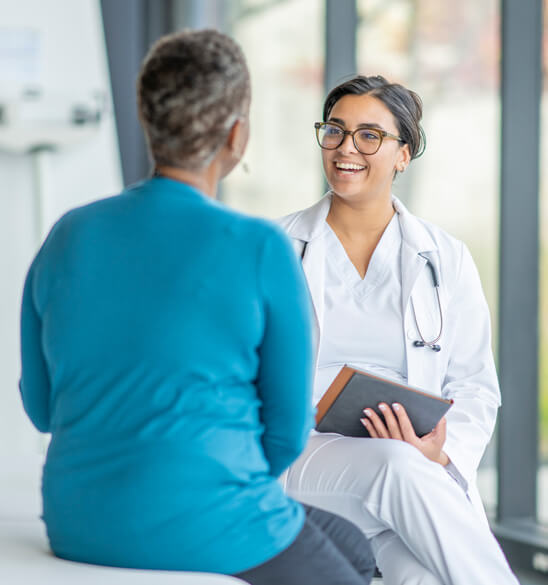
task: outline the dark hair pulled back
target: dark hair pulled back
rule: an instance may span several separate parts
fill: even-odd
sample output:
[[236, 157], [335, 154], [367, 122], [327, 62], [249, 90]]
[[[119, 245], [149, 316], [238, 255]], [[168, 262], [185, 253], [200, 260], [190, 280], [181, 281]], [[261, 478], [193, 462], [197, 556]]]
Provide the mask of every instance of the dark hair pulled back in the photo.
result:
[[426, 145], [426, 139], [424, 131], [420, 123], [422, 116], [422, 100], [416, 93], [400, 84], [388, 82], [383, 76], [357, 76], [340, 84], [331, 90], [324, 103], [323, 120], [327, 121], [334, 106], [341, 98], [347, 95], [370, 95], [380, 100], [390, 111], [394, 117], [400, 137], [409, 147], [411, 159], [419, 158], [424, 152]]

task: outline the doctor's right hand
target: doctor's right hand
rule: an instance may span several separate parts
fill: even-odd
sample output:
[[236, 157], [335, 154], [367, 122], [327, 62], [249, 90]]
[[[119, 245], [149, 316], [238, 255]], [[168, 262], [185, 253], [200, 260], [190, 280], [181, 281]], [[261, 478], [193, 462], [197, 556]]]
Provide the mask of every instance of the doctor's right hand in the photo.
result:
[[367, 418], [361, 420], [372, 438], [389, 438], [404, 441], [416, 447], [428, 459], [445, 467], [450, 461], [447, 455], [442, 451], [446, 438], [446, 420], [444, 416], [431, 432], [421, 437], [417, 436], [410, 420], [403, 406], [399, 404], [393, 404], [391, 409], [387, 404], [381, 403], [379, 407], [383, 414], [385, 422], [371, 409], [364, 410]]

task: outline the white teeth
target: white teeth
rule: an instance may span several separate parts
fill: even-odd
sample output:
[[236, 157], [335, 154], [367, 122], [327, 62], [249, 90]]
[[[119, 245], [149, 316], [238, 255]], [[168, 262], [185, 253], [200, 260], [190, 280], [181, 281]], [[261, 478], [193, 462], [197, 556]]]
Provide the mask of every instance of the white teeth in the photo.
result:
[[336, 162], [335, 164], [338, 169], [345, 170], [362, 170], [366, 167], [361, 165], [350, 163], [344, 163]]

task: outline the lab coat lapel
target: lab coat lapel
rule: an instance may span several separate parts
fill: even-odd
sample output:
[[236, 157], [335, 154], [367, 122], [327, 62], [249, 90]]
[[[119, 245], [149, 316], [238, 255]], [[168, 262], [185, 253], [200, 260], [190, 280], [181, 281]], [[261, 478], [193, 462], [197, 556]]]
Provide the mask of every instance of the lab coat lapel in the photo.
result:
[[401, 256], [402, 264], [402, 314], [404, 318], [404, 326], [407, 372], [407, 382], [413, 386], [426, 389], [425, 378], [425, 365], [426, 349], [414, 347], [414, 341], [419, 339], [414, 320], [413, 309], [411, 305], [415, 298], [420, 300], [419, 283], [423, 280], [420, 276], [425, 274], [426, 260], [419, 255], [416, 249], [403, 239]]
[[409, 306], [411, 295], [417, 279], [426, 266], [426, 260], [419, 255], [420, 250], [418, 250], [403, 237], [403, 229], [402, 232], [401, 267], [402, 289], [402, 313], [404, 316]]
[[302, 264], [308, 283], [315, 314], [316, 345], [320, 339], [323, 322], [324, 311], [325, 265], [325, 239], [320, 237], [313, 240], [307, 244], [306, 250]]
[[409, 307], [410, 299], [418, 277], [426, 269], [426, 259], [421, 256], [422, 253], [437, 252], [437, 246], [424, 226], [416, 217], [412, 215], [398, 199], [393, 196], [393, 203], [394, 207], [398, 213], [400, 226], [402, 235], [401, 267], [402, 283], [402, 308], [404, 316]]
[[302, 259], [302, 265], [307, 281], [314, 309], [315, 323], [315, 341], [317, 350], [320, 337], [324, 314], [325, 262], [325, 240], [323, 236], [327, 228], [325, 221], [331, 205], [331, 194], [327, 193], [319, 202], [307, 209], [283, 218], [279, 222], [293, 240], [296, 252]]
[[436, 391], [434, 384], [435, 377], [430, 375], [431, 368], [427, 367], [426, 359], [435, 357], [427, 354], [426, 349], [414, 347], [414, 343], [419, 337], [413, 312], [413, 307], [421, 326], [421, 330], [426, 337], [430, 335], [435, 325], [430, 307], [427, 303], [436, 303], [436, 299], [432, 296], [433, 288], [432, 281], [426, 265], [426, 259], [419, 254], [426, 252], [437, 252], [437, 247], [424, 225], [408, 211], [398, 199], [393, 198], [394, 207], [399, 214], [399, 218], [402, 235], [401, 264], [402, 285], [402, 314], [404, 318], [405, 340], [408, 383], [414, 386], [420, 387], [427, 391]]

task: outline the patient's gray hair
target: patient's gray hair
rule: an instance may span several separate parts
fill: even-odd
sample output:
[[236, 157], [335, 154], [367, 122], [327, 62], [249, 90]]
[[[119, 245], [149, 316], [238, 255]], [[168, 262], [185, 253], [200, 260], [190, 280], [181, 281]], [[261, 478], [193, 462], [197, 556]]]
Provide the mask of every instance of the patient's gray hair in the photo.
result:
[[145, 132], [150, 151], [156, 165], [166, 165], [191, 170], [204, 168], [223, 145], [234, 122], [246, 113], [250, 92], [249, 74], [245, 58], [239, 46], [229, 37], [215, 30], [181, 31], [164, 37], [153, 45], [143, 63], [139, 74], [137, 87], [139, 116]]

